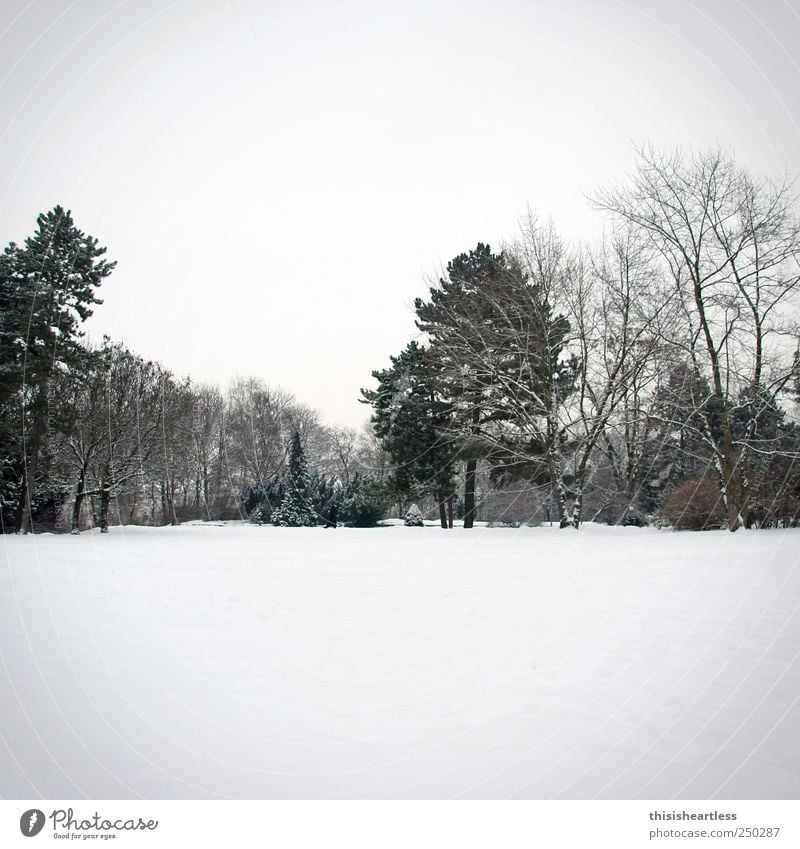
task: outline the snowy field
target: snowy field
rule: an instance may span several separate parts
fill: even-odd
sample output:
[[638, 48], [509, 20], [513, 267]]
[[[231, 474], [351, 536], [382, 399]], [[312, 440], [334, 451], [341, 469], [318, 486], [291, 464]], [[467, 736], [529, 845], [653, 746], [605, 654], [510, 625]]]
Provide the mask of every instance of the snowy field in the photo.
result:
[[578, 533], [553, 529], [414, 529], [395, 526], [369, 530], [187, 525], [179, 528], [114, 528], [110, 535], [2, 537], [4, 564], [0, 579], [0, 795], [7, 798], [580, 798], [800, 798], [800, 531], [675, 533], [650, 529], [586, 527]]

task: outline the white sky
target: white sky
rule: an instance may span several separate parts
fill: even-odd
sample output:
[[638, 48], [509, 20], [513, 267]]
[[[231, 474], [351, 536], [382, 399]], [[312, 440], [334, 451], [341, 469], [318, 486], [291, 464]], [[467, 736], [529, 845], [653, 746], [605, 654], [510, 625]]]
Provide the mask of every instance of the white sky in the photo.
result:
[[21, 240], [33, 231], [37, 213], [58, 203], [70, 208], [79, 227], [97, 237], [119, 265], [100, 292], [105, 301], [89, 324], [94, 337], [107, 333], [183, 375], [224, 384], [235, 374], [252, 374], [290, 390], [333, 423], [360, 425], [370, 412], [357, 402], [359, 391], [415, 333], [410, 301], [427, 290], [424, 277], [481, 240], [497, 244], [512, 233], [527, 205], [553, 218], [567, 237], [590, 237], [600, 227], [583, 196], [631, 168], [633, 143], [648, 140], [660, 147], [729, 143], [752, 171], [773, 176], [800, 171], [800, 4], [795, 0], [549, 0], [404, 0], [351, 2], [226, 0], [3, 1], [0, 16], [0, 241]]

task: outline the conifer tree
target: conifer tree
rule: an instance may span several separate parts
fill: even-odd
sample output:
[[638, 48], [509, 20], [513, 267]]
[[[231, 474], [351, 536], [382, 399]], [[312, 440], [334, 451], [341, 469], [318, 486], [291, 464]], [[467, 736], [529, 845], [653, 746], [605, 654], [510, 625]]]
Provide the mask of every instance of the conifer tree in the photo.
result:
[[315, 525], [317, 516], [313, 507], [310, 476], [308, 472], [303, 448], [298, 430], [295, 430], [292, 437], [287, 465], [283, 478], [283, 497], [280, 505], [273, 514], [273, 524], [280, 526], [298, 527]]
[[490, 363], [479, 354], [484, 347], [480, 334], [487, 315], [487, 295], [496, 285], [506, 270], [505, 256], [492, 254], [489, 244], [479, 243], [475, 249], [457, 256], [448, 263], [446, 276], [440, 279], [437, 286], [431, 287], [429, 300], [416, 299], [417, 326], [429, 334], [435, 355], [447, 374], [447, 392], [459, 413], [456, 425], [459, 431], [460, 453], [465, 462], [464, 528], [473, 527], [475, 507], [475, 484], [477, 464], [482, 452], [477, 438], [486, 415], [484, 402], [494, 383]]
[[453, 437], [454, 428], [451, 403], [442, 396], [441, 367], [425, 347], [413, 341], [396, 357], [390, 357], [391, 368], [372, 372], [380, 384], [377, 390], [362, 390], [363, 401], [373, 406], [372, 422], [376, 434], [396, 465], [392, 477], [395, 488], [401, 492], [415, 497], [432, 493], [438, 501], [442, 528], [448, 528], [445, 504], [452, 492], [456, 446]]
[[440, 364], [442, 392], [452, 405], [454, 430], [450, 437], [458, 447], [458, 458], [465, 460], [464, 528], [472, 527], [475, 505], [475, 475], [478, 459], [489, 458], [495, 462], [495, 478], [556, 476], [551, 456], [560, 436], [553, 417], [561, 398], [574, 378], [574, 366], [560, 361], [569, 324], [562, 316], [554, 314], [545, 284], [529, 278], [515, 258], [503, 252], [493, 255], [489, 245], [479, 243], [475, 249], [456, 257], [447, 265], [447, 275], [431, 288], [429, 300], [416, 299], [417, 327], [429, 335], [431, 356]]
[[94, 293], [102, 280], [112, 272], [115, 264], [103, 259], [106, 249], [98, 246], [97, 240], [77, 229], [69, 211], [58, 206], [37, 218], [37, 231], [20, 247], [12, 243], [3, 254], [0, 264], [0, 297], [3, 316], [0, 343], [0, 404], [4, 411], [19, 410], [18, 416], [4, 413], [1, 441], [15, 452], [8, 461], [17, 471], [17, 481], [7, 467], [4, 471], [5, 482], [16, 483], [15, 525], [17, 530], [31, 530], [33, 498], [43, 473], [53, 409], [58, 399], [51, 397], [50, 386], [56, 370], [66, 368], [80, 368], [88, 356], [81, 343], [81, 323], [91, 316], [93, 305], [101, 303]]

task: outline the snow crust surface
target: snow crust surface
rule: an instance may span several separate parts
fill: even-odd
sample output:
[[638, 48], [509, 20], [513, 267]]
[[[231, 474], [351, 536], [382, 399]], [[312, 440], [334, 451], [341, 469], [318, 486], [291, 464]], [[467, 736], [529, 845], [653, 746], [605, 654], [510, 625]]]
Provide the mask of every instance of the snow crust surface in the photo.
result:
[[185, 525], [178, 528], [115, 528], [107, 535], [3, 537], [4, 564], [0, 574], [0, 791], [4, 798], [657, 798], [799, 798], [800, 786], [800, 531], [685, 532], [586, 526], [579, 532], [547, 528], [444, 530], [393, 526], [368, 530]]

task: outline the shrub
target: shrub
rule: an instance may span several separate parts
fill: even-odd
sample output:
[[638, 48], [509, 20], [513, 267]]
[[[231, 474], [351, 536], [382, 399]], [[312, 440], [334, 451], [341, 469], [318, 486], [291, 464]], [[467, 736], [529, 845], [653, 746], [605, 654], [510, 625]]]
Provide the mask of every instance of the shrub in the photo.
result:
[[[242, 492], [241, 499], [245, 512], [251, 520], [257, 523], [267, 523], [272, 521], [273, 514], [281, 504], [284, 494], [284, 481], [279, 475], [273, 475], [266, 484], [256, 484], [247, 488]], [[228, 518], [236, 518], [235, 513]]]
[[510, 528], [515, 529], [521, 527], [521, 522], [514, 519], [501, 519], [488, 522], [488, 528]]
[[674, 528], [682, 530], [704, 530], [724, 527], [725, 515], [718, 485], [708, 478], [686, 480], [677, 486], [666, 499], [662, 507], [662, 515]]
[[374, 527], [385, 517], [387, 506], [387, 497], [384, 488], [380, 482], [357, 473], [347, 486], [342, 496], [338, 514], [339, 521], [348, 527]]
[[647, 519], [645, 515], [640, 512], [637, 508], [630, 506], [624, 512], [620, 520], [620, 525], [627, 527], [645, 527], [647, 524]]
[[422, 514], [419, 508], [416, 504], [412, 504], [407, 511], [404, 520], [404, 524], [409, 527], [422, 527], [424, 523]]

